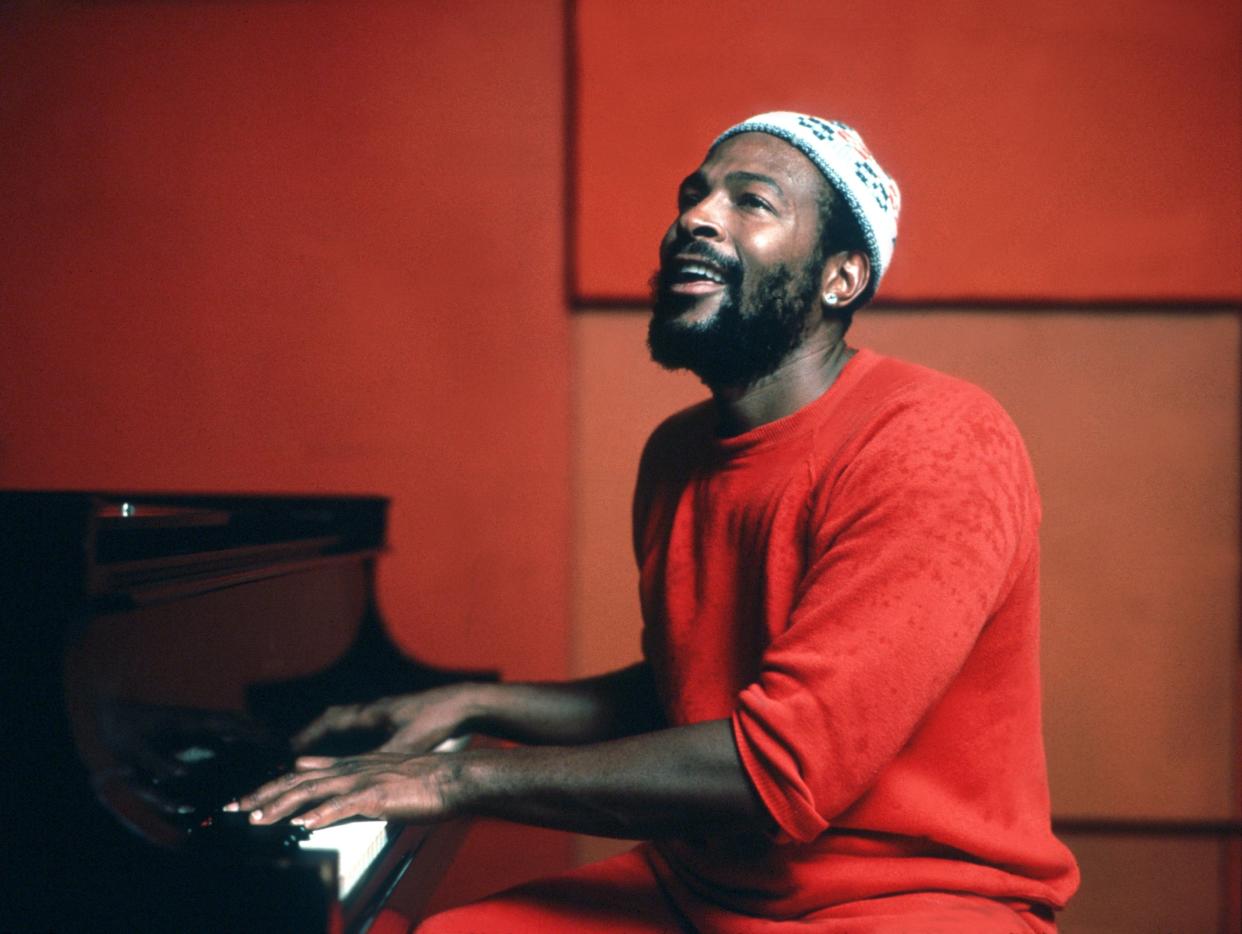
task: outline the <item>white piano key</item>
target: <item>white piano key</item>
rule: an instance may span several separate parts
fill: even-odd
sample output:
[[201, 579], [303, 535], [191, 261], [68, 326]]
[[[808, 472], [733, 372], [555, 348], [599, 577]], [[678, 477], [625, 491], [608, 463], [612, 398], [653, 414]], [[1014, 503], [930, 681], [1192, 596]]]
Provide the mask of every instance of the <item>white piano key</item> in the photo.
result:
[[338, 854], [338, 895], [340, 899], [345, 899], [369, 867], [381, 854], [387, 842], [387, 832], [388, 822], [384, 820], [358, 820], [334, 825], [311, 831], [308, 839], [299, 842], [300, 847], [306, 849], [333, 850]]

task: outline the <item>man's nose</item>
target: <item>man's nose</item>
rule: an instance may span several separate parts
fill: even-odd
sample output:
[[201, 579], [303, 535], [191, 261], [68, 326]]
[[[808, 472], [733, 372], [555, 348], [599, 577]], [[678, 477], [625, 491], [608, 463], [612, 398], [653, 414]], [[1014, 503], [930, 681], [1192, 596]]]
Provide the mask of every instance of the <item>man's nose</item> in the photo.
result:
[[719, 197], [707, 196], [687, 207], [679, 216], [679, 224], [685, 233], [697, 239], [720, 240], [723, 236], [723, 226], [720, 216], [721, 205]]

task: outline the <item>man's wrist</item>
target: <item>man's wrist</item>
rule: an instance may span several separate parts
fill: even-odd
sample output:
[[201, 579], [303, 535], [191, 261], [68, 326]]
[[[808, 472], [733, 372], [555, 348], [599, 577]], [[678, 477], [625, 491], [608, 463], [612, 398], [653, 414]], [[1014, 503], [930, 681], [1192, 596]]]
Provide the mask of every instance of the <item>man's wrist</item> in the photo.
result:
[[491, 761], [493, 750], [469, 750], [464, 752], [443, 754], [434, 779], [439, 793], [446, 819], [479, 814], [486, 802], [489, 776], [495, 775], [495, 764]]

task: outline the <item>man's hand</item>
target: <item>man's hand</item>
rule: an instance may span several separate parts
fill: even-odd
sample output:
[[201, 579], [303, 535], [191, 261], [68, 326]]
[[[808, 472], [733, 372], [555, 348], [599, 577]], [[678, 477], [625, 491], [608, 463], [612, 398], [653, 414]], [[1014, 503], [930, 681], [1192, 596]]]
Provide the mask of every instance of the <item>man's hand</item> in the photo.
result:
[[477, 713], [472, 699], [479, 693], [480, 685], [464, 683], [451, 685], [414, 694], [391, 697], [364, 704], [343, 705], [330, 707], [295, 736], [292, 741], [294, 750], [306, 750], [326, 736], [358, 729], [389, 729], [392, 736], [379, 748], [378, 752], [414, 754], [426, 752], [460, 731]]
[[296, 761], [294, 771], [263, 786], [226, 807], [230, 811], [245, 810], [251, 812], [250, 821], [256, 824], [270, 824], [311, 808], [293, 819], [293, 823], [313, 829], [357, 816], [421, 823], [445, 820], [454, 816], [445, 789], [445, 758], [440, 756], [414, 756], [380, 752], [345, 758], [303, 757]]
[[418, 754], [427, 752], [452, 735], [474, 732], [535, 745], [575, 745], [602, 741], [657, 729], [665, 725], [650, 671], [643, 663], [616, 672], [571, 682], [553, 683], [459, 683], [414, 694], [391, 697], [369, 703], [331, 707], [293, 738], [294, 749], [307, 750], [327, 735], [359, 729], [389, 729], [392, 734], [379, 751]]

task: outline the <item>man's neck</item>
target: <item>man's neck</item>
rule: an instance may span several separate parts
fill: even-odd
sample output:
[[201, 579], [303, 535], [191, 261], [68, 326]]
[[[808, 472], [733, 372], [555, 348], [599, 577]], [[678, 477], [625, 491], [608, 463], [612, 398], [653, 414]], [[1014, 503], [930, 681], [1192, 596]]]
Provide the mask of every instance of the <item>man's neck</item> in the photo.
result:
[[717, 432], [723, 437], [735, 436], [792, 414], [820, 397], [833, 384], [843, 368], [856, 351], [847, 346], [839, 327], [817, 329], [770, 374], [752, 384], [742, 387], [711, 387], [718, 415]]

